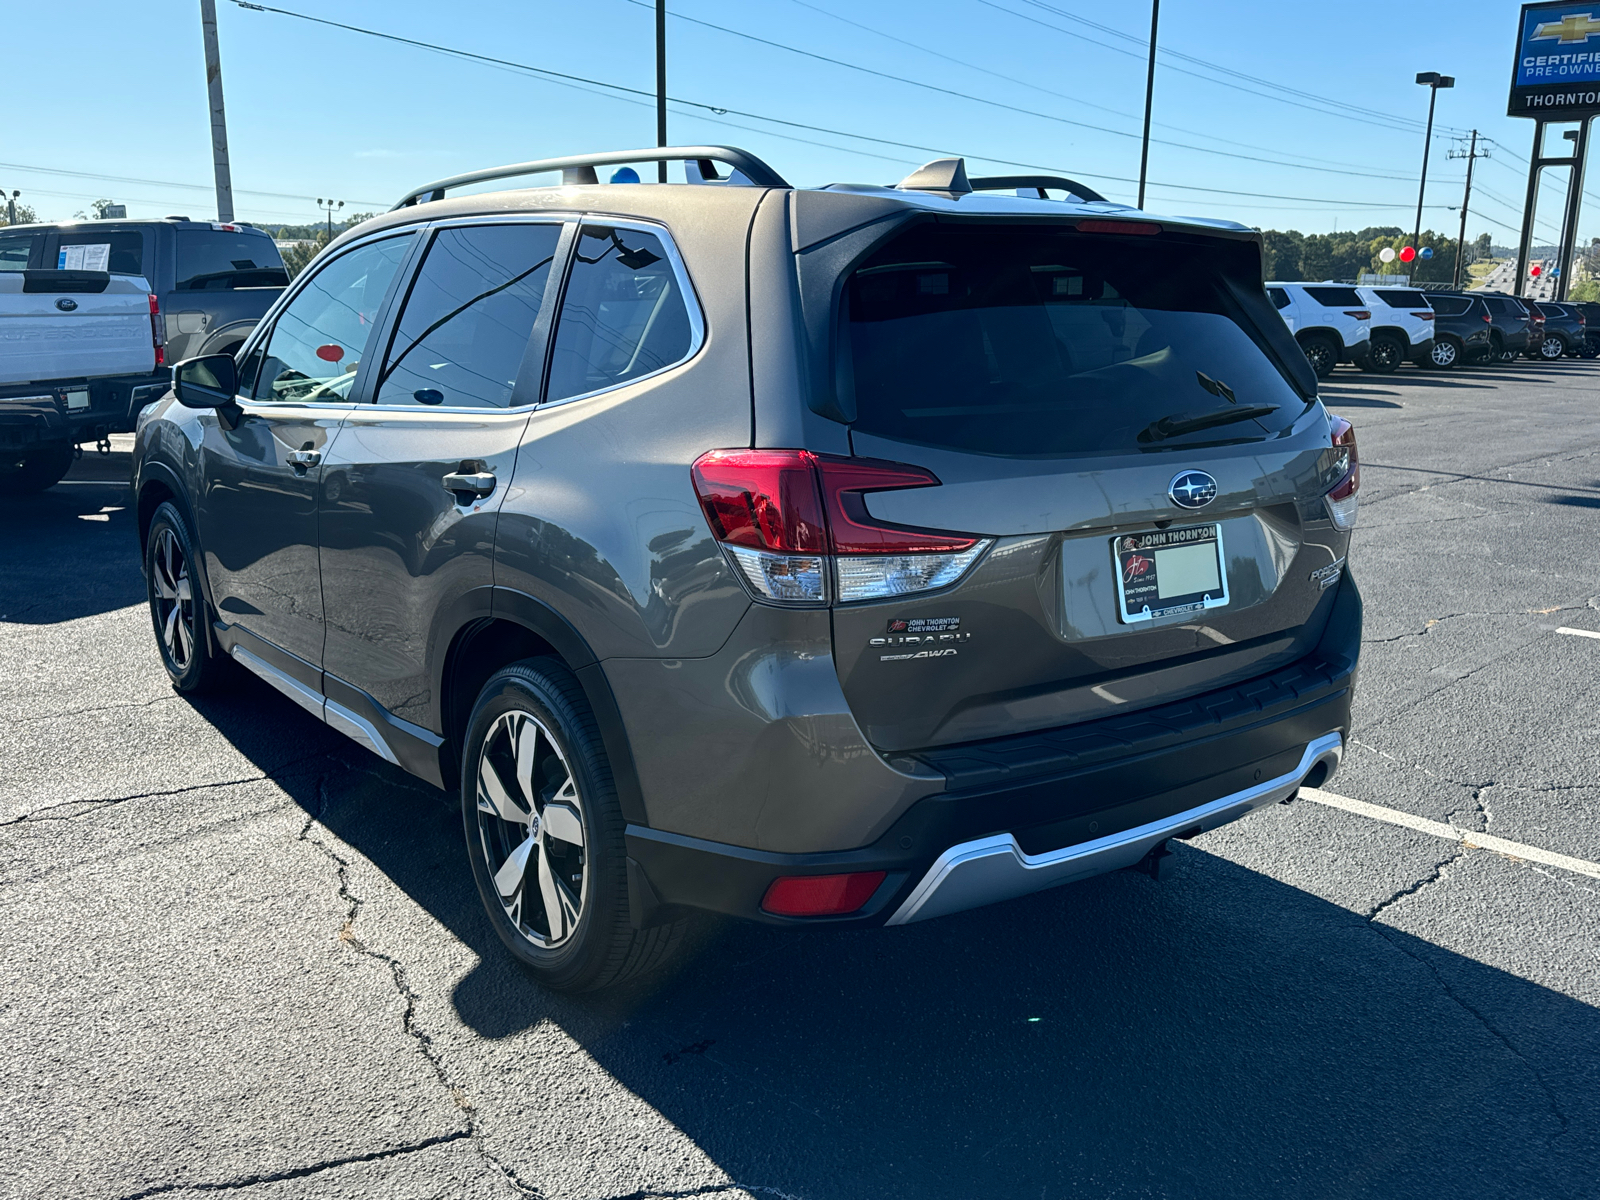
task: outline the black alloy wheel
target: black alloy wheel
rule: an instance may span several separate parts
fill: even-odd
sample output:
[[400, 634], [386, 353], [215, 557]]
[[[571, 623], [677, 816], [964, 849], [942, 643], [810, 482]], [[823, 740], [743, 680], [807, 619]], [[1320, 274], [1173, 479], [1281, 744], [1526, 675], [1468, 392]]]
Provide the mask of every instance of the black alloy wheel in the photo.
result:
[[1382, 335], [1372, 338], [1370, 357], [1365, 369], [1377, 373], [1391, 373], [1397, 370], [1405, 358], [1405, 348], [1397, 339], [1389, 335]]
[[170, 501], [162, 503], [154, 513], [146, 536], [145, 567], [148, 600], [154, 631], [164, 666], [176, 690], [184, 694], [212, 690], [225, 681], [230, 664], [220, 653], [207, 628], [207, 603], [195, 571], [194, 539], [180, 510]]
[[1326, 378], [1331, 374], [1338, 361], [1338, 350], [1331, 340], [1321, 335], [1312, 335], [1306, 337], [1300, 344], [1317, 378], [1321, 379]]
[[1585, 359], [1593, 359], [1600, 356], [1600, 335], [1587, 334], [1577, 352], [1579, 357]]
[[680, 944], [688, 923], [684, 919], [635, 930], [630, 914], [623, 817], [598, 727], [577, 680], [556, 658], [534, 658], [510, 665], [493, 675], [482, 688], [469, 722], [462, 754], [461, 803], [468, 853], [480, 897], [499, 939], [539, 983], [556, 990], [583, 991], [604, 987], [663, 965]]

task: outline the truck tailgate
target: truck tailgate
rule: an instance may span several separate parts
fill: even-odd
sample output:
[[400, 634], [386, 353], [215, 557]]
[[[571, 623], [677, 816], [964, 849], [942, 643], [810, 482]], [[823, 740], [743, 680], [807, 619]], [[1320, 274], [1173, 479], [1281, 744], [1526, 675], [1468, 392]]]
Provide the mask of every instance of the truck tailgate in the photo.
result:
[[77, 281], [69, 277], [91, 275], [87, 272], [0, 272], [0, 385], [115, 375], [149, 374], [156, 368], [148, 283], [138, 276], [109, 275], [102, 291], [96, 279]]

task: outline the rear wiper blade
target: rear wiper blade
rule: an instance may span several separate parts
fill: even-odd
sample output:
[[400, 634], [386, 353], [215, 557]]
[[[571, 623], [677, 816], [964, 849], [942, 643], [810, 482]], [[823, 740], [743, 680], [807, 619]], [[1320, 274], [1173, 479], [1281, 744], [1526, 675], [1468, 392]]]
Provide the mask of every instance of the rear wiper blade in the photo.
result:
[[1231, 408], [1193, 417], [1180, 414], [1165, 416], [1153, 422], [1138, 434], [1137, 440], [1142, 443], [1151, 443], [1188, 433], [1237, 422], [1267, 416], [1279, 410], [1279, 405], [1258, 405]]

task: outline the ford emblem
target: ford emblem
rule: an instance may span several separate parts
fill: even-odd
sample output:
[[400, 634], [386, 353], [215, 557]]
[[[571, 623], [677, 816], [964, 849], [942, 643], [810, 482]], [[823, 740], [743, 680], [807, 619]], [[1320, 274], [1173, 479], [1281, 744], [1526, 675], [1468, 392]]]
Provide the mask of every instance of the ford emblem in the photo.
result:
[[1168, 494], [1173, 503], [1185, 509], [1199, 509], [1213, 501], [1217, 494], [1217, 484], [1214, 478], [1204, 471], [1189, 470], [1178, 473], [1169, 484]]
[[75, 311], [78, 307], [77, 301], [64, 297], [59, 299], [55, 302], [55, 306], [62, 312], [70, 312]]

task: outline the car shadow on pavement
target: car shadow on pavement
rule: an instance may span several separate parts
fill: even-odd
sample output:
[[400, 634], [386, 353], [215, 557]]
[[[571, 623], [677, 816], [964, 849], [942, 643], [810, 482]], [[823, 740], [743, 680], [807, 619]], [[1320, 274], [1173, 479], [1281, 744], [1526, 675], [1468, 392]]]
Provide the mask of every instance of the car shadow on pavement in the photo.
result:
[[[381, 871], [477, 957], [449, 998], [463, 1025], [481, 1040], [478, 1070], [519, 1072], [523, 1032], [553, 1021], [608, 1073], [656, 1109], [742, 1185], [803, 1198], [1045, 1197], [1127, 1195], [1322, 1197], [1577, 1195], [1592, 1184], [1600, 1116], [1600, 1010], [1190, 846], [1180, 846], [1159, 883], [1127, 871], [967, 914], [894, 930], [789, 932], [733, 922], [700, 926], [691, 949], [666, 973], [605, 994], [571, 997], [544, 993], [507, 957], [478, 905], [454, 801], [351, 745], [331, 749], [329, 773], [280, 779], [298, 804]], [[319, 724], [254, 679], [235, 696], [196, 704], [221, 733], [243, 747], [315, 738]], [[1447, 894], [1421, 888], [1399, 902], [1427, 916]]]
[[[129, 502], [130, 453], [122, 450], [104, 456], [90, 449], [75, 463], [63, 481], [39, 494], [21, 497], [0, 497], [0, 559], [6, 566], [0, 573], [0, 621], [37, 625], [68, 621], [142, 603], [147, 599], [139, 562], [134, 513]], [[70, 575], [59, 570], [64, 559], [74, 564]]]

